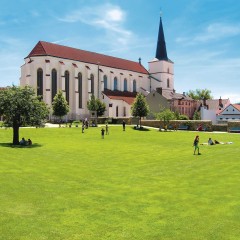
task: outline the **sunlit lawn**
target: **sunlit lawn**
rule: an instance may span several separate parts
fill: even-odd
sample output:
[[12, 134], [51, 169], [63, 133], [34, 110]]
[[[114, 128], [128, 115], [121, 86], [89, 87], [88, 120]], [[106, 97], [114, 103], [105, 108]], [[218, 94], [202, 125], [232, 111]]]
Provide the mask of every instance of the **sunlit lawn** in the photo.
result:
[[7, 240], [68, 240], [80, 239], [85, 240], [92, 239], [96, 240], [107, 239], [115, 240], [122, 239], [162, 240], [170, 239], [179, 240], [240, 239], [240, 134], [232, 134], [200, 133], [200, 142], [206, 142], [209, 137], [225, 142], [230, 141], [234, 143], [228, 145], [200, 146], [201, 156], [193, 155], [192, 143], [196, 133], [192, 132], [160, 132], [156, 130], [144, 131], [138, 131], [128, 127], [124, 133], [120, 126], [110, 126], [110, 134], [101, 140], [100, 128], [89, 128], [83, 135], [80, 128], [68, 128], [20, 129], [20, 137], [31, 138], [33, 142], [33, 147], [11, 147], [12, 130], [0, 129], [0, 239]]

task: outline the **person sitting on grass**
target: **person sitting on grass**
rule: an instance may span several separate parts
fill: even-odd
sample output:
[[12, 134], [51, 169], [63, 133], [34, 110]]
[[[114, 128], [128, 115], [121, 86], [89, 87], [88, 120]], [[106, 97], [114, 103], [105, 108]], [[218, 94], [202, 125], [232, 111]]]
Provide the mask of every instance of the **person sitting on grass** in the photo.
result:
[[29, 139], [28, 138], [27, 145], [31, 146], [32, 145], [32, 141], [33, 140]]
[[19, 144], [22, 146], [25, 146], [26, 145], [26, 141], [24, 137], [20, 140]]
[[209, 138], [208, 143], [208, 145], [214, 145], [214, 143], [211, 138]]

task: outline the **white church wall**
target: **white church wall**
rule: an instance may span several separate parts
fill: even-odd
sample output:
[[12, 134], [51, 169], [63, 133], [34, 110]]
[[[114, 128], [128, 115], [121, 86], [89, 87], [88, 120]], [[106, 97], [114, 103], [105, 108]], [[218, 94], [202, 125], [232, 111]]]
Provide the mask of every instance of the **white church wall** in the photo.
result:
[[[81, 116], [86, 116], [90, 114], [87, 108], [87, 101], [90, 99], [91, 91], [90, 77], [92, 73], [94, 77], [94, 95], [101, 98], [101, 91], [103, 91], [103, 78], [106, 74], [108, 82], [108, 89], [114, 90], [114, 77], [116, 77], [118, 81], [118, 91], [124, 91], [124, 79], [127, 79], [127, 91], [133, 91], [133, 81], [136, 80], [136, 88], [137, 92], [140, 91], [140, 86], [149, 91], [149, 83], [148, 74], [144, 74], [121, 69], [117, 69], [99, 65], [80, 62], [54, 57], [39, 56], [37, 57], [31, 57], [32, 62], [28, 63], [30, 59], [25, 59], [25, 63], [21, 68], [21, 75], [20, 84], [24, 85], [28, 84], [37, 90], [37, 71], [40, 67], [43, 71], [43, 99], [50, 107], [52, 100], [52, 84], [51, 86], [52, 78], [52, 70], [56, 68], [57, 74], [57, 92], [61, 89], [66, 97], [65, 88], [65, 72], [69, 71], [69, 103], [70, 109], [69, 118], [81, 118]], [[83, 107], [79, 109], [78, 102], [79, 97], [78, 88], [78, 80], [77, 78], [80, 71], [82, 75], [82, 99]], [[130, 106], [126, 103], [119, 105], [119, 115], [123, 113], [123, 105], [126, 107], [126, 111], [129, 116]], [[114, 108], [113, 114], [116, 118], [116, 112]], [[114, 105], [119, 104], [114, 101]], [[102, 69], [100, 70], [98, 76], [98, 69]]]
[[214, 110], [208, 110], [203, 107], [202, 106], [200, 112], [201, 116], [201, 120], [211, 120], [212, 122], [212, 124], [216, 124], [217, 123], [216, 116], [216, 111]]
[[174, 89], [174, 64], [171, 62], [166, 61], [162, 60], [154, 59], [153, 61], [149, 62], [149, 72], [152, 77], [153, 75], [153, 78], [151, 78], [151, 90], [155, 90], [160, 87], [164, 90], [162, 91], [171, 91], [171, 93]]

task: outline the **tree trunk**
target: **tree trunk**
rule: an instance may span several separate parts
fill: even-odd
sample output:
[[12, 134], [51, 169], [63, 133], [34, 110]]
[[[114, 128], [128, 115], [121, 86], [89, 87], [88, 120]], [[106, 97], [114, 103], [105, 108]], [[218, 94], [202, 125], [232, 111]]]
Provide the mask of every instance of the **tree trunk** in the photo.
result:
[[13, 145], [19, 145], [19, 126], [13, 126]]
[[140, 127], [141, 129], [141, 117], [140, 116], [139, 121], [140, 125], [139, 123]]

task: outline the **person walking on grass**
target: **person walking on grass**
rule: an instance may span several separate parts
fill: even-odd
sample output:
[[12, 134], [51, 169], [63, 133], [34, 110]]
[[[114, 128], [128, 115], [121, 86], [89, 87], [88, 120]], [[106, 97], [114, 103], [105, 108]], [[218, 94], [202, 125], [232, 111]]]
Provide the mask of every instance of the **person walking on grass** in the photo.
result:
[[200, 155], [199, 148], [199, 136], [196, 136], [193, 143], [194, 149], [194, 156], [196, 152], [196, 149], [199, 156]]
[[123, 120], [122, 125], [123, 127], [123, 131], [125, 131], [125, 126], [126, 124], [124, 120]]
[[105, 131], [103, 127], [101, 130], [101, 135], [103, 140], [104, 139], [104, 135]]
[[106, 125], [106, 129], [105, 127], [106, 131], [106, 135], [109, 135], [109, 127], [107, 123]]

